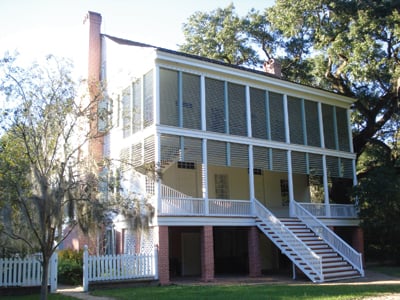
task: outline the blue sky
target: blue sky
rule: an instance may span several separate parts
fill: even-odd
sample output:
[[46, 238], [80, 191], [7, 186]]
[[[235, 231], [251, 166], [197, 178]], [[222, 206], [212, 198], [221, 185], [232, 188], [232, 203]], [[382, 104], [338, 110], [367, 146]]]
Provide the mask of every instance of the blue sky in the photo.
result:
[[0, 0], [0, 56], [7, 50], [12, 52], [17, 49], [24, 58], [31, 60], [42, 58], [46, 53], [71, 58], [76, 65], [81, 63], [83, 48], [82, 44], [86, 42], [83, 23], [84, 17], [88, 10], [98, 12], [103, 16], [103, 33], [109, 34], [170, 49], [176, 49], [178, 44], [183, 43], [182, 23], [186, 22], [188, 17], [197, 11], [210, 11], [219, 7], [225, 7], [233, 2], [239, 15], [244, 15], [252, 8], [261, 10], [273, 4], [275, 0], [155, 0], [21, 0]]

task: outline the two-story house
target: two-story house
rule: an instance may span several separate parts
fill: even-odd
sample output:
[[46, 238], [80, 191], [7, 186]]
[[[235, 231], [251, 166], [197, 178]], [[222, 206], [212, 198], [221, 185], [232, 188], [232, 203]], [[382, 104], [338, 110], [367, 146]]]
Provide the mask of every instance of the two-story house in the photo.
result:
[[284, 80], [279, 77], [279, 68], [272, 68], [274, 74], [231, 65], [222, 62], [135, 42], [101, 33], [101, 15], [90, 11], [86, 21], [89, 32], [89, 79], [106, 83], [107, 105], [113, 109], [113, 127], [109, 134], [90, 146], [97, 156], [130, 162], [120, 165], [121, 176], [130, 183], [124, 187], [148, 199], [155, 209], [155, 215], [148, 230], [139, 234], [129, 229], [122, 217], [116, 218], [111, 235], [117, 252], [149, 251], [155, 244], [158, 248], [158, 270], [160, 283], [166, 284], [175, 276], [199, 276], [206, 282], [221, 274], [246, 274], [256, 277], [266, 272], [273, 273], [286, 268], [303, 273], [314, 282], [364, 276], [362, 259], [363, 239], [355, 207], [350, 201], [350, 188], [356, 184], [355, 163], [356, 156], [353, 152], [349, 109], [354, 100], [337, 94]]

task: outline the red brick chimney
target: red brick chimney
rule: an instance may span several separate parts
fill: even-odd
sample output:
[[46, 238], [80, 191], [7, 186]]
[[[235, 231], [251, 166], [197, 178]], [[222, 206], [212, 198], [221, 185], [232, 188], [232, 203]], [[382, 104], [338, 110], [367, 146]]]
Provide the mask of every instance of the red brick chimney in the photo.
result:
[[271, 58], [271, 59], [265, 61], [263, 65], [263, 68], [266, 73], [274, 75], [278, 77], [278, 78], [282, 78], [281, 67], [281, 65], [279, 61], [275, 61], [275, 60]]
[[91, 111], [91, 115], [94, 116], [91, 120], [90, 129], [91, 135], [96, 137], [89, 140], [89, 150], [90, 154], [99, 165], [103, 158], [104, 135], [99, 130], [98, 126], [99, 124], [98, 115], [99, 103], [102, 99], [101, 76], [101, 26], [102, 18], [99, 13], [89, 11], [84, 20], [84, 24], [87, 26], [88, 34], [88, 78], [87, 76], [90, 101], [92, 102]]

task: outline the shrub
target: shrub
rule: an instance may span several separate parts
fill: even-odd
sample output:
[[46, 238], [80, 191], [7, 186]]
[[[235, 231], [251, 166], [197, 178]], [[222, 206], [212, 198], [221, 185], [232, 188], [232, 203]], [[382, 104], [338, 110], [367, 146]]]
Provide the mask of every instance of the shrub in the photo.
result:
[[83, 280], [83, 250], [77, 251], [70, 249], [60, 250], [58, 253], [58, 282], [64, 284], [81, 285]]

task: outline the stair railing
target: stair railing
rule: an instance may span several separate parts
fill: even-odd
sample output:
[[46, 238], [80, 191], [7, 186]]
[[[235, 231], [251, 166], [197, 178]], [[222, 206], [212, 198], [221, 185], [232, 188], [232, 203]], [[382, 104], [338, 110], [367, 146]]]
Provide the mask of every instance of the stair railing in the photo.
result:
[[324, 277], [322, 269], [322, 258], [319, 256], [309, 247], [302, 241], [291, 231], [263, 205], [259, 201], [255, 200], [254, 201], [256, 208], [256, 214], [271, 230], [274, 234], [278, 235], [280, 240], [300, 258], [311, 270], [306, 269], [306, 267], [293, 257], [278, 244], [270, 234], [263, 230], [262, 226], [258, 226], [280, 249], [282, 252], [314, 282], [324, 282]]
[[331, 247], [349, 262], [359, 272], [362, 277], [364, 276], [364, 272], [362, 260], [362, 255], [350, 246], [336, 234], [324, 224], [314, 216], [310, 212], [295, 201], [293, 201], [293, 211], [296, 217], [297, 217], [303, 222], [316, 234], [322, 239]]

